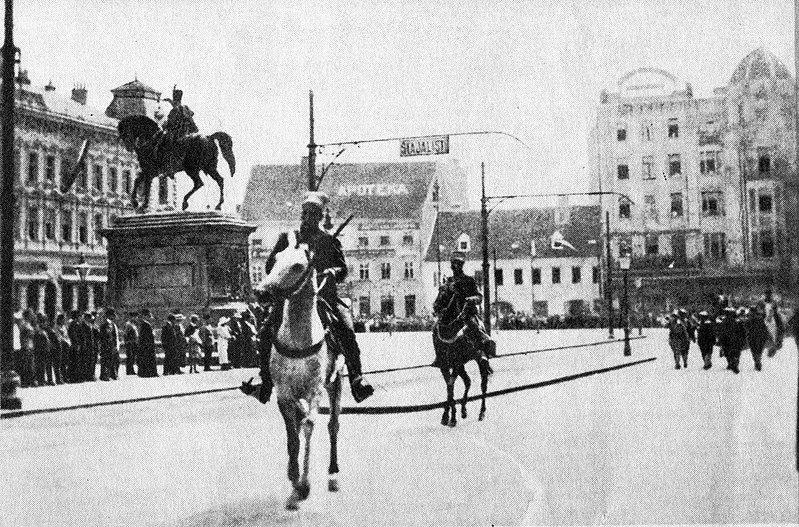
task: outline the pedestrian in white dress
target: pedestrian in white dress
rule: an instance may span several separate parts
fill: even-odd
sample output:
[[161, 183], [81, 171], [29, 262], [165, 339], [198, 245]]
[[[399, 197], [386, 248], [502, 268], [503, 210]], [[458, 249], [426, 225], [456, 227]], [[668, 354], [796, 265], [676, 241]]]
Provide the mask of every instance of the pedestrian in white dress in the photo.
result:
[[218, 320], [217, 331], [217, 347], [219, 362], [222, 370], [230, 370], [230, 365], [228, 355], [228, 344], [231, 337], [231, 333], [228, 326], [229, 318], [223, 316]]

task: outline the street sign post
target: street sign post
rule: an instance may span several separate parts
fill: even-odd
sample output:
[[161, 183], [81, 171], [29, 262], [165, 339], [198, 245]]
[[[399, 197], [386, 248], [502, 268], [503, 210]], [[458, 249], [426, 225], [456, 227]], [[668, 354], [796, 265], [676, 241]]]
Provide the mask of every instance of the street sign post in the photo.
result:
[[439, 136], [422, 137], [401, 139], [400, 144], [400, 156], [403, 157], [427, 155], [440, 155], [449, 153], [449, 135]]

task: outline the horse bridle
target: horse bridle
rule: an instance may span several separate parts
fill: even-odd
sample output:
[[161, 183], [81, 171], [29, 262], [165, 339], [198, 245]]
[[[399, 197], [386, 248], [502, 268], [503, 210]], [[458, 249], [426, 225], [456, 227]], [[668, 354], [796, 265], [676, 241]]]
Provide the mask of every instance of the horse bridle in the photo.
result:
[[[291, 287], [285, 288], [275, 287], [273, 288], [276, 294], [283, 298], [287, 298], [295, 296], [306, 284], [310, 277], [313, 269], [312, 264], [314, 255], [311, 255], [308, 259], [308, 264], [306, 268], [295, 283]], [[305, 250], [307, 256], [309, 251]]]

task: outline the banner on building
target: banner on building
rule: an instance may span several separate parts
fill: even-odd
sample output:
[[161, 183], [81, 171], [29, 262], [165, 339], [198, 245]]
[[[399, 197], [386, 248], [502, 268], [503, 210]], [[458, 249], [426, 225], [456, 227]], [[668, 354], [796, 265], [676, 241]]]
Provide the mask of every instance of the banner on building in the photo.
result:
[[433, 136], [435, 137], [413, 138], [401, 139], [400, 146], [400, 157], [428, 155], [449, 154], [449, 136]]

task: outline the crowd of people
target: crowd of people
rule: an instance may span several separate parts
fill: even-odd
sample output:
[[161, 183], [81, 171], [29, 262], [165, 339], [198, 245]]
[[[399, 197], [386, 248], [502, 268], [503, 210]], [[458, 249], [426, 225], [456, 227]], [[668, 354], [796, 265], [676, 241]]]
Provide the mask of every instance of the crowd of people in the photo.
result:
[[[45, 315], [29, 309], [15, 313], [14, 338], [14, 365], [21, 378], [22, 388], [96, 381], [99, 367], [99, 381], [113, 381], [119, 378], [123, 357], [125, 364], [125, 373], [130, 376], [158, 377], [157, 345], [152, 314], [149, 309], [128, 313], [124, 325], [118, 327], [116, 310], [108, 308], [99, 312], [86, 312], [72, 311], [68, 316], [62, 313], [50, 319]], [[187, 366], [189, 373], [199, 373], [200, 364], [204, 371], [211, 371], [215, 353], [221, 370], [245, 367], [258, 367], [256, 328], [263, 310], [258, 305], [229, 317], [223, 315], [213, 320], [210, 313], [204, 313], [201, 323], [199, 315], [192, 314], [187, 318], [177, 310], [168, 314], [160, 335], [160, 344], [163, 351], [163, 375], [182, 374]]]
[[669, 345], [674, 355], [675, 369], [688, 368], [688, 359], [692, 341], [697, 344], [702, 358], [702, 367], [706, 370], [711, 369], [714, 348], [719, 347], [719, 357], [726, 359], [726, 369], [739, 374], [742, 351], [750, 350], [756, 371], [762, 371], [764, 353], [772, 358], [782, 346], [783, 339], [789, 327], [797, 323], [797, 317], [793, 317], [790, 322], [785, 320], [776, 301], [768, 290], [761, 300], [744, 305], [734, 306], [726, 296], [722, 295], [707, 309], [694, 314], [683, 308], [674, 310], [671, 315], [666, 317]]

